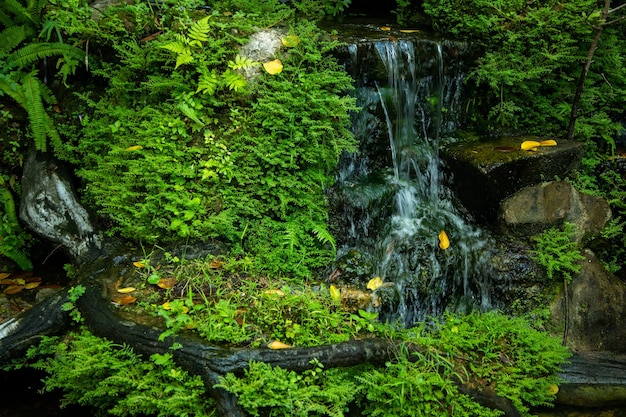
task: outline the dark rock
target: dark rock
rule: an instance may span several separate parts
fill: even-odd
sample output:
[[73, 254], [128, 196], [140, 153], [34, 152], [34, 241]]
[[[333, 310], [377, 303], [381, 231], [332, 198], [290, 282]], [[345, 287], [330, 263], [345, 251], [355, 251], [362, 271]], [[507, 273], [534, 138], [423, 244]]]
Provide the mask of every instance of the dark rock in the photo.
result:
[[[576, 275], [568, 286], [569, 303], [567, 345], [575, 351], [608, 351], [622, 353], [626, 353], [626, 284], [609, 273], [590, 250], [585, 250], [585, 259], [581, 264], [581, 272]], [[551, 321], [553, 325], [562, 327], [566, 320], [565, 305], [562, 290], [551, 306]]]
[[575, 240], [580, 243], [583, 239], [587, 239], [596, 235], [600, 232], [611, 218], [611, 211], [607, 202], [601, 198], [580, 193], [567, 182], [555, 181], [528, 187], [507, 198], [501, 203], [499, 217], [499, 225], [504, 232], [519, 236], [526, 237], [539, 233], [546, 228], [566, 222], [575, 224]]
[[465, 207], [473, 214], [478, 221], [489, 224], [496, 220], [498, 209], [501, 201], [525, 187], [539, 183], [556, 177], [563, 178], [579, 166], [582, 158], [582, 143], [572, 142], [561, 142], [556, 146], [539, 147], [536, 151], [524, 151], [519, 148], [523, 140], [532, 140], [537, 138], [506, 138], [491, 142], [465, 142], [448, 146], [442, 152], [442, 156], [452, 174], [452, 187]]

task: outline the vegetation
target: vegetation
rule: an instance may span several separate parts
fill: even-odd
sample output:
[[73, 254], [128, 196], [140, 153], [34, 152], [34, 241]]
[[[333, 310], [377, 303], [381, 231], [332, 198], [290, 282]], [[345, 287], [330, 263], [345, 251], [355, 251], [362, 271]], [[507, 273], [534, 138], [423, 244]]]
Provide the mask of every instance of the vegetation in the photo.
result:
[[[253, 361], [243, 375], [226, 374], [218, 385], [237, 395], [240, 406], [251, 416], [348, 416], [351, 411], [371, 416], [382, 415], [410, 416], [419, 415], [465, 415], [492, 417], [501, 413], [477, 404], [471, 397], [459, 391], [458, 384], [475, 380], [486, 380], [498, 394], [511, 400], [524, 416], [530, 416], [529, 407], [551, 403], [558, 388], [555, 375], [559, 365], [568, 355], [567, 350], [555, 339], [533, 329], [522, 319], [509, 317], [495, 313], [460, 316], [448, 315], [433, 324], [395, 332], [393, 337], [406, 343], [396, 351], [396, 359], [390, 361], [382, 368], [365, 365], [355, 367], [325, 369], [324, 364], [316, 360], [309, 370], [297, 373]], [[61, 389], [65, 392], [63, 403], [95, 406], [103, 414], [125, 416], [143, 413], [159, 415], [213, 415], [211, 400], [206, 399], [200, 378], [189, 375], [173, 363], [171, 353], [158, 354], [148, 358], [139, 357], [128, 347], [115, 345], [104, 339], [97, 338], [84, 329], [79, 329], [63, 338], [47, 338], [11, 367], [27, 366], [47, 371], [46, 390]], [[324, 338], [327, 327], [314, 330], [306, 329], [306, 339]], [[264, 330], [268, 335], [273, 331], [270, 323]], [[289, 321], [286, 314], [278, 319], [284, 323]]]
[[[330, 289], [314, 281], [316, 271], [334, 259], [335, 243], [327, 227], [328, 205], [323, 191], [333, 183], [333, 172], [342, 152], [357, 149], [350, 129], [350, 112], [357, 110], [350, 92], [353, 82], [330, 53], [339, 43], [316, 26], [315, 19], [342, 14], [350, 4], [350, 0], [303, 0], [289, 5], [273, 0], [222, 0], [208, 7], [200, 0], [126, 1], [93, 14], [85, 0], [8, 0], [0, 4], [0, 108], [2, 119], [0, 190], [0, 253], [26, 269], [33, 267], [24, 254], [28, 237], [19, 227], [14, 201], [20, 192], [18, 174], [28, 147], [49, 151], [75, 166], [82, 185], [81, 196], [110, 235], [156, 246], [215, 240], [228, 244], [229, 255], [177, 268], [173, 281], [154, 265], [141, 264], [142, 283], [155, 293], [137, 303], [129, 297], [117, 302], [133, 312], [150, 314], [166, 323], [161, 339], [191, 331], [211, 344], [257, 348], [276, 341], [294, 346], [313, 346], [376, 336], [402, 341], [395, 358], [379, 368], [369, 365], [331, 370], [318, 360], [307, 371], [297, 372], [252, 362], [244, 375], [227, 374], [218, 385], [236, 396], [247, 413], [256, 416], [344, 416], [356, 410], [363, 415], [466, 415], [490, 417], [498, 415], [459, 390], [460, 382], [485, 381], [526, 416], [532, 406], [550, 404], [558, 388], [555, 374], [568, 353], [556, 340], [533, 329], [527, 322], [495, 313], [444, 316], [410, 330], [376, 322], [376, 314], [363, 310], [344, 312]], [[468, 76], [474, 87], [467, 113], [471, 123], [492, 133], [526, 133], [563, 136], [571, 113], [577, 117], [574, 138], [588, 143], [585, 167], [574, 180], [578, 188], [607, 198], [618, 215], [595, 245], [606, 248], [604, 260], [615, 273], [623, 269], [625, 255], [624, 177], [603, 165], [616, 146], [614, 139], [625, 104], [626, 75], [621, 58], [624, 45], [621, 20], [604, 25], [589, 73], [581, 78], [581, 67], [598, 24], [595, 1], [558, 2], [449, 0], [422, 2], [398, 1], [398, 18], [408, 23], [422, 6], [437, 30], [461, 39], [472, 39], [478, 54]], [[63, 389], [65, 404], [82, 403], [114, 415], [213, 415], [213, 406], [199, 377], [189, 375], [175, 364], [169, 351], [146, 358], [79, 328], [63, 338], [46, 338], [12, 367], [29, 366], [47, 371], [46, 389]], [[561, 274], [565, 286], [579, 255], [566, 226], [538, 236], [536, 256], [551, 278]], [[278, 29], [282, 43], [268, 60], [260, 63], [240, 53], [258, 27]], [[85, 287], [73, 286], [63, 307], [80, 327], [82, 317], [75, 306]], [[576, 81], [584, 80], [577, 108], [573, 108]], [[72, 77], [84, 64], [85, 78]]]

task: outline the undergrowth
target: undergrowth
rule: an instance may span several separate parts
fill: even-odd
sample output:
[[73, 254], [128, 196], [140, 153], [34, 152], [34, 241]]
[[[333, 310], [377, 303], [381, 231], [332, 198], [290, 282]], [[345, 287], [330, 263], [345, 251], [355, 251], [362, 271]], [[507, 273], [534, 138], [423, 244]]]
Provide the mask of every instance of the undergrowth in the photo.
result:
[[[524, 320], [493, 312], [466, 316], [446, 315], [441, 321], [393, 334], [399, 343], [395, 356], [380, 368], [370, 364], [346, 368], [328, 368], [315, 359], [308, 370], [301, 372], [291, 371], [252, 361], [243, 375], [228, 374], [221, 378], [219, 386], [236, 395], [240, 406], [251, 416], [320, 416], [345, 417], [356, 414], [366, 416], [450, 416], [495, 417], [501, 413], [479, 405], [471, 396], [460, 393], [457, 384], [461, 381], [468, 384], [480, 380], [493, 387], [498, 394], [512, 401], [524, 416], [530, 416], [530, 406], [550, 405], [557, 390], [559, 365], [568, 357], [567, 351], [558, 341], [534, 329]], [[45, 338], [39, 346], [31, 348], [27, 355], [14, 363], [13, 368], [28, 366], [46, 371], [48, 375], [44, 381], [46, 390], [60, 389], [64, 391], [63, 404], [81, 404], [95, 406], [101, 415], [129, 416], [143, 413], [161, 416], [212, 416], [212, 406], [199, 377], [190, 375], [175, 365], [169, 353], [143, 358], [128, 348], [94, 336], [84, 329], [80, 329], [63, 338]]]

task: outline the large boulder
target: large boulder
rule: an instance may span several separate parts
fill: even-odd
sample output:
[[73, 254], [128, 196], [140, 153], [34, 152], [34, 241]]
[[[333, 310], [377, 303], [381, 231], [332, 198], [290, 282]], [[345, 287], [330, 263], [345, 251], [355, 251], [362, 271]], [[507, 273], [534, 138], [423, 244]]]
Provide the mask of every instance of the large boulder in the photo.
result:
[[565, 222], [574, 224], [575, 238], [578, 243], [599, 233], [611, 218], [611, 211], [609, 205], [604, 199], [578, 192], [571, 184], [563, 181], [553, 181], [539, 184], [525, 188], [504, 200], [501, 204], [498, 218], [500, 227], [505, 233], [523, 237], [528, 237], [538, 233], [549, 227], [559, 225]]
[[626, 353], [626, 283], [616, 278], [605, 269], [595, 255], [589, 250], [584, 250], [585, 259], [581, 263], [581, 270], [572, 280], [568, 287], [568, 297], [567, 304], [562, 290], [551, 305], [551, 322], [554, 327], [561, 328], [568, 321], [567, 344], [573, 351], [609, 351], [622, 354]]
[[490, 224], [496, 220], [500, 202], [525, 187], [558, 177], [563, 178], [580, 166], [582, 155], [582, 144], [577, 142], [559, 142], [557, 146], [543, 146], [534, 151], [521, 150], [520, 145], [525, 140], [539, 140], [536, 138], [503, 138], [496, 141], [483, 142], [475, 141], [468, 141], [448, 146], [442, 152], [442, 156], [452, 175], [452, 187], [463, 204], [479, 222]]

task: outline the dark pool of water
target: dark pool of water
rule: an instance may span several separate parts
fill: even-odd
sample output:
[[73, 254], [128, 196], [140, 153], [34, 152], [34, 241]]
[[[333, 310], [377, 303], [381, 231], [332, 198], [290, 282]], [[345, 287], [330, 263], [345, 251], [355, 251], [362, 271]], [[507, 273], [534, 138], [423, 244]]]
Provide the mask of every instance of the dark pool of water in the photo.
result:
[[59, 405], [61, 394], [56, 392], [48, 393], [40, 393], [43, 386], [41, 380], [45, 375], [41, 373], [33, 370], [21, 370], [19, 371], [4, 372], [0, 371], [0, 417], [91, 417], [95, 414], [93, 410], [85, 407], [70, 406], [62, 409]]

